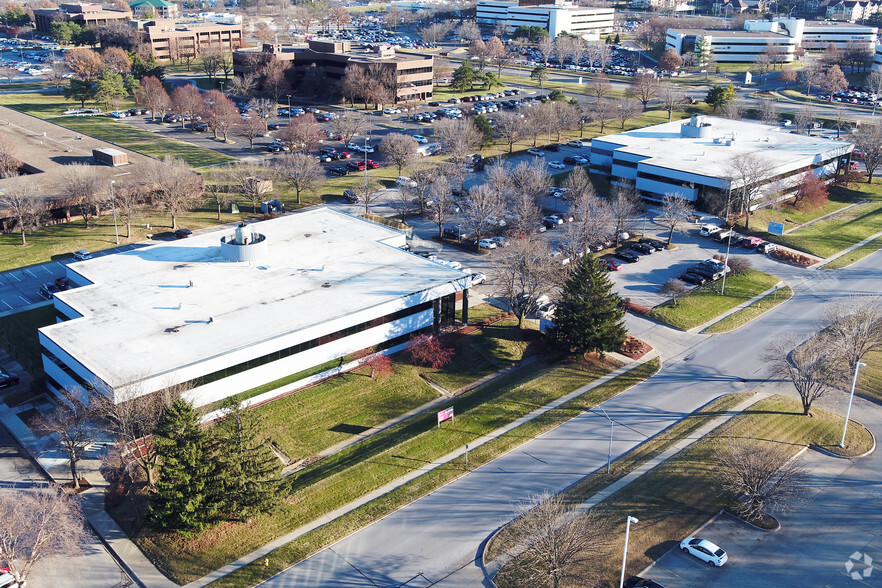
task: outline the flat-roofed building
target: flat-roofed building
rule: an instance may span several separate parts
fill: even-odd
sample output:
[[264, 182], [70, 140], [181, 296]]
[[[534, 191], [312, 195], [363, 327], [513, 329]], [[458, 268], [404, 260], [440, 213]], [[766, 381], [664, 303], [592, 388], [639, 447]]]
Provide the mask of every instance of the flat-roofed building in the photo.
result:
[[86, 3], [63, 3], [56, 9], [34, 9], [34, 15], [35, 29], [42, 34], [50, 34], [52, 22], [58, 21], [69, 22], [74, 22], [84, 27], [98, 26], [112, 24], [123, 24], [132, 18], [132, 12], [127, 10], [105, 9], [102, 4]]
[[235, 50], [243, 45], [243, 33], [242, 24], [156, 19], [143, 21], [131, 21], [131, 25], [143, 33], [144, 42], [148, 45], [155, 58], [162, 59], [197, 57], [208, 48], [216, 48], [227, 50]]
[[787, 194], [808, 172], [820, 177], [830, 177], [848, 164], [853, 145], [845, 142], [794, 134], [784, 128], [760, 123], [697, 115], [693, 115], [689, 121], [676, 121], [592, 139], [589, 171], [611, 177], [614, 184], [635, 187], [643, 197], [657, 202], [669, 193], [695, 203], [700, 207], [730, 190], [742, 187], [733, 177], [733, 159], [751, 153], [772, 167], [762, 186], [755, 186], [756, 198]]
[[[284, 378], [368, 348], [390, 352], [405, 348], [413, 334], [440, 328], [443, 323], [452, 322], [457, 298], [467, 305], [470, 275], [404, 251], [405, 235], [393, 229], [323, 207], [247, 225], [198, 234], [180, 241], [158, 243], [67, 265], [69, 279], [79, 287], [58, 294], [53, 300], [61, 322], [40, 329], [39, 334], [48, 386], [75, 394], [94, 387], [118, 401], [184, 383], [193, 387], [186, 395], [197, 407]], [[315, 379], [294, 383], [274, 393], [282, 394]]]
[[476, 8], [476, 22], [491, 27], [501, 24], [513, 30], [521, 26], [536, 26], [546, 29], [553, 39], [563, 33], [571, 34], [591, 39], [598, 39], [600, 35], [613, 32], [615, 11], [613, 8], [591, 8], [578, 6], [563, 0], [549, 2], [533, 0], [507, 1], [497, 0], [478, 0]]
[[173, 19], [178, 17], [179, 13], [177, 5], [167, 0], [134, 0], [128, 3], [134, 17], [138, 19], [149, 18]]
[[330, 83], [338, 83], [344, 77], [346, 66], [354, 65], [368, 69], [373, 66], [389, 70], [394, 81], [395, 102], [401, 102], [431, 99], [433, 94], [434, 61], [432, 55], [418, 55], [398, 53], [390, 46], [381, 44], [354, 48], [350, 41], [326, 39], [313, 39], [305, 46], [282, 44], [264, 44], [262, 48], [244, 49], [233, 52], [234, 75], [242, 76], [246, 72], [252, 72], [262, 65], [273, 60], [289, 63], [296, 75], [300, 75], [309, 68], [318, 67], [322, 69]]

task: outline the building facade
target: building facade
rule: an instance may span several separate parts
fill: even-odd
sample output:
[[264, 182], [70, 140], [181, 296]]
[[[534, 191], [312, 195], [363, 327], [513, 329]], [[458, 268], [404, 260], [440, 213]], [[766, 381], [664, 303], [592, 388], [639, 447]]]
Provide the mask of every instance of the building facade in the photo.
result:
[[143, 19], [147, 18], [154, 19], [176, 19], [179, 15], [178, 8], [176, 4], [167, 0], [135, 0], [128, 3], [133, 14], [136, 19]]
[[757, 200], [787, 194], [809, 172], [819, 177], [830, 177], [848, 165], [853, 145], [845, 142], [792, 134], [786, 129], [757, 122], [737, 121], [694, 114], [689, 121], [676, 121], [592, 139], [589, 171], [611, 177], [613, 184], [634, 187], [646, 200], [659, 201], [669, 194], [702, 205], [729, 191], [743, 187], [733, 178], [733, 163], [737, 158], [749, 155], [768, 163], [769, 171], [761, 186], [754, 186]]
[[50, 34], [52, 22], [58, 21], [67, 22], [74, 22], [84, 27], [99, 26], [111, 24], [124, 24], [133, 17], [130, 11], [104, 9], [101, 4], [74, 4], [60, 4], [58, 9], [34, 9], [34, 15], [35, 29], [41, 34]]
[[491, 28], [501, 24], [513, 30], [521, 26], [536, 26], [546, 29], [553, 39], [562, 33], [580, 36], [590, 39], [598, 39], [601, 35], [614, 32], [614, 8], [588, 8], [576, 6], [563, 0], [556, 0], [552, 3], [530, 0], [511, 1], [491, 0], [478, 0], [476, 8], [476, 22]]
[[164, 60], [189, 57], [196, 58], [208, 48], [219, 48], [223, 50], [234, 50], [243, 46], [243, 32], [241, 24], [193, 22], [185, 22], [166, 19], [157, 19], [145, 21], [131, 21], [130, 25], [142, 32], [144, 41], [149, 47], [155, 58]]
[[[189, 388], [186, 397], [198, 407], [329, 363], [363, 350], [389, 353], [405, 348], [415, 333], [437, 331], [444, 322], [452, 322], [457, 298], [467, 305], [470, 275], [402, 250], [406, 237], [395, 230], [329, 209], [316, 209], [239, 227], [194, 236], [181, 242], [155, 244], [136, 250], [69, 264], [68, 277], [78, 286], [53, 298], [59, 322], [38, 331], [49, 388], [81, 396], [94, 388], [118, 402], [181, 384]], [[278, 396], [298, 387], [297, 381], [273, 391]]]
[[396, 53], [391, 47], [383, 45], [354, 48], [350, 41], [313, 39], [304, 47], [280, 44], [265, 44], [260, 48], [235, 51], [233, 55], [235, 75], [242, 76], [246, 72], [253, 72], [267, 62], [275, 60], [290, 64], [297, 76], [310, 67], [321, 67], [330, 83], [338, 83], [344, 77], [347, 66], [354, 65], [367, 69], [374, 67], [389, 71], [394, 82], [395, 103], [431, 99], [433, 94], [434, 61], [432, 56]]

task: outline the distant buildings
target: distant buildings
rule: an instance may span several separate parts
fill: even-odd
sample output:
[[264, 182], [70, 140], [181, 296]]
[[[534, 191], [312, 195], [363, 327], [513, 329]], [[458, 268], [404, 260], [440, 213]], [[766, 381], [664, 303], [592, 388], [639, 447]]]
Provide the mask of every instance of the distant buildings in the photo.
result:
[[670, 194], [698, 204], [699, 208], [729, 191], [741, 187], [733, 178], [732, 163], [736, 157], [752, 154], [771, 166], [769, 177], [757, 191], [762, 196], [788, 192], [807, 172], [823, 177], [835, 174], [844, 166], [853, 148], [851, 143], [793, 134], [784, 128], [759, 123], [693, 115], [689, 121], [676, 121], [592, 139], [589, 171], [611, 177], [613, 184], [635, 187], [644, 198], [657, 201]]
[[598, 39], [601, 35], [614, 32], [614, 8], [589, 8], [578, 6], [563, 0], [523, 0], [515, 1], [493, 0], [478, 0], [476, 8], [476, 23], [494, 27], [501, 24], [513, 30], [521, 26], [537, 26], [548, 30], [550, 37], [555, 38], [562, 33], [572, 34], [590, 39]]
[[858, 44], [871, 51], [875, 46], [878, 29], [874, 27], [837, 22], [808, 21], [794, 18], [780, 18], [771, 20], [757, 20], [745, 21], [744, 30], [716, 29], [667, 29], [666, 46], [675, 50], [681, 55], [694, 51], [699, 38], [703, 38], [710, 47], [715, 63], [754, 63], [761, 54], [771, 55], [777, 63], [789, 63], [793, 61], [796, 47], [822, 50], [831, 44], [843, 49]]
[[136, 19], [152, 18], [169, 19], [173, 19], [178, 17], [178, 6], [172, 2], [165, 0], [134, 0], [128, 4]]
[[55, 295], [54, 303], [60, 322], [40, 329], [39, 336], [47, 384], [53, 390], [80, 395], [93, 388], [119, 402], [183, 383], [189, 390], [184, 395], [199, 407], [260, 386], [269, 391], [251, 400], [265, 401], [352, 366], [352, 355], [362, 351], [391, 353], [406, 347], [414, 334], [435, 332], [453, 322], [459, 299], [467, 307], [471, 275], [399, 249], [406, 243], [404, 233], [326, 208], [318, 208], [256, 223], [213, 231], [174, 242], [157, 242], [139, 248], [67, 265], [67, 276], [77, 287]]
[[862, 21], [870, 18], [882, 12], [882, 3], [876, 2], [860, 2], [852, 0], [840, 0], [837, 2], [833, 1], [826, 5], [826, 18], [834, 20], [853, 22]]
[[50, 34], [52, 22], [57, 21], [76, 23], [84, 27], [99, 26], [111, 24], [124, 24], [133, 17], [132, 12], [112, 9], [106, 9], [100, 4], [63, 3], [56, 9], [34, 9], [34, 15], [35, 29], [42, 34]]
[[243, 45], [243, 32], [241, 24], [203, 22], [195, 21], [178, 21], [167, 19], [156, 19], [145, 21], [131, 21], [130, 25], [142, 32], [144, 41], [150, 48], [153, 55], [158, 59], [176, 59], [184, 57], [197, 57], [208, 48], [219, 48], [223, 50], [235, 50]]
[[289, 63], [296, 75], [302, 74], [307, 68], [318, 67], [322, 69], [330, 82], [335, 83], [344, 78], [346, 66], [353, 65], [365, 68], [373, 66], [388, 70], [394, 74], [395, 102], [431, 99], [433, 94], [433, 56], [396, 53], [394, 49], [386, 45], [353, 48], [351, 41], [312, 39], [306, 47], [278, 44], [264, 44], [261, 48], [237, 50], [233, 55], [235, 75], [241, 76], [246, 72], [253, 72], [259, 66], [273, 60]]

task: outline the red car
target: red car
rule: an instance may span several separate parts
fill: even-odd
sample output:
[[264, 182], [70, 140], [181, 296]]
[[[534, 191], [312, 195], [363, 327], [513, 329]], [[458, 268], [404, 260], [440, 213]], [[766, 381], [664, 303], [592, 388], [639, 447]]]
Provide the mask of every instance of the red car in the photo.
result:
[[368, 159], [366, 163], [368, 167], [372, 169], [379, 168], [380, 164], [372, 160]]
[[599, 263], [609, 271], [619, 271], [622, 265], [620, 261], [610, 258], [599, 259]]
[[347, 163], [347, 167], [353, 170], [362, 171], [366, 169], [365, 161], [361, 160], [352, 160]]
[[340, 159], [347, 159], [351, 158], [351, 153], [347, 151], [337, 152], [337, 158]]

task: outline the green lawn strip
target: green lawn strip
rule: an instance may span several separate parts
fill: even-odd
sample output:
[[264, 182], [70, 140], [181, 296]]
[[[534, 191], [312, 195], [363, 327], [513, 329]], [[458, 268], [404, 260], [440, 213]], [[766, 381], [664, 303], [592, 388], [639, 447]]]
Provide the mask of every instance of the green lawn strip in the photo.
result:
[[867, 398], [874, 400], [878, 403], [882, 403], [882, 351], [871, 351], [863, 362], [867, 365], [860, 368], [859, 375], [856, 387], [856, 392]]
[[779, 280], [775, 276], [756, 270], [748, 270], [740, 274], [728, 276], [725, 283], [725, 294], [720, 296], [719, 292], [723, 281], [710, 282], [694, 290], [689, 294], [678, 299], [676, 305], [669, 302], [652, 309], [647, 315], [652, 318], [684, 330], [690, 329], [705, 323], [752, 298], [774, 286]]
[[[760, 401], [704, 438], [634, 481], [594, 508], [595, 512], [612, 525], [609, 533], [610, 543], [619, 546], [603, 561], [587, 559], [585, 570], [577, 567], [572, 570], [580, 585], [593, 585], [618, 579], [621, 567], [620, 540], [624, 533], [625, 516], [631, 515], [640, 520], [639, 531], [632, 529], [626, 575], [633, 575], [663, 555], [691, 532], [724, 508], [733, 510], [736, 497], [723, 492], [719, 486], [715, 452], [730, 437], [747, 437], [758, 439], [760, 443], [787, 443], [793, 456], [805, 445], [814, 444], [831, 451], [837, 446], [843, 423], [842, 417], [814, 409], [812, 417], [803, 417], [798, 400], [788, 397], [774, 396]], [[851, 455], [858, 455], [871, 447], [872, 439], [864, 427], [850, 427], [847, 445], [852, 448]], [[505, 573], [497, 577], [497, 583], [503, 588]]]
[[143, 154], [155, 158], [161, 158], [167, 155], [172, 155], [184, 160], [190, 165], [196, 168], [234, 161], [234, 158], [216, 151], [167, 137], [159, 133], [155, 133], [106, 117], [65, 117], [52, 121], [71, 129]]
[[[252, 586], [304, 559], [342, 538], [404, 506], [541, 434], [576, 416], [588, 408], [614, 396], [653, 375], [660, 367], [659, 360], [652, 360], [593, 389], [581, 396], [471, 451], [467, 465], [462, 457], [433, 470], [381, 497], [287, 544], [254, 563], [247, 565], [211, 584], [219, 588], [227, 588]], [[545, 379], [554, 378], [553, 370], [545, 373]]]
[[[54, 260], [69, 260], [72, 252], [81, 249], [96, 251], [116, 247], [112, 214], [108, 214], [91, 221], [89, 230], [81, 220], [45, 226], [36, 231], [27, 233], [27, 246], [21, 246], [21, 235], [16, 232], [0, 234], [0, 272]], [[171, 222], [169, 217], [144, 208], [132, 226], [132, 234], [127, 238], [125, 225], [120, 218], [118, 225], [121, 244], [145, 241], [146, 235], [171, 231]], [[195, 230], [244, 219], [244, 215], [222, 214], [221, 221], [217, 221], [217, 212], [209, 207], [186, 212], [178, 216], [178, 226]]]
[[456, 355], [451, 363], [438, 370], [422, 369], [424, 376], [452, 393], [498, 370], [509, 367], [534, 354], [537, 346], [541, 346], [536, 337], [538, 327], [535, 323], [525, 324], [525, 329], [518, 328], [516, 319], [507, 319], [478, 330], [457, 340], [455, 344]]
[[[749, 397], [753, 393], [744, 392], [724, 395], [685, 417], [670, 427], [650, 438], [611, 463], [609, 475], [605, 467], [587, 476], [566, 490], [564, 494], [569, 504], [577, 505], [582, 503], [652, 459], [712, 420], [716, 418]], [[485, 556], [488, 561], [492, 561], [511, 547], [515, 538], [506, 526], [492, 538], [486, 549]]]
[[[475, 306], [470, 306], [469, 311], [469, 322], [474, 324], [498, 315], [503, 314], [505, 311], [488, 303], [483, 303]], [[462, 313], [461, 309], [456, 309], [456, 319], [462, 321]]]
[[747, 307], [736, 312], [715, 323], [702, 331], [704, 333], [725, 333], [736, 329], [752, 321], [760, 316], [791, 298], [793, 294], [792, 290], [788, 285], [763, 297]]
[[813, 210], [800, 210], [788, 205], [758, 209], [752, 213], [750, 223], [753, 228], [762, 230], [766, 228], [769, 222], [777, 222], [783, 224], [786, 230], [794, 229], [803, 224], [846, 207], [860, 200], [860, 196], [856, 199], [853, 191], [845, 191], [832, 187], [830, 198], [826, 204]]
[[[67, 109], [80, 108], [80, 103], [76, 101], [68, 101], [61, 95], [54, 93], [35, 93], [0, 94], [0, 105], [40, 118], [61, 117]], [[126, 110], [135, 104], [131, 101], [124, 101], [119, 104], [121, 109]], [[99, 105], [88, 103], [86, 108], [104, 108], [103, 104]], [[64, 117], [68, 118], [92, 118], [90, 117]], [[52, 121], [60, 123], [62, 121]]]
[[882, 249], [882, 239], [877, 238], [847, 253], [824, 265], [822, 269], [839, 269], [847, 267], [860, 260]]
[[0, 345], [28, 372], [36, 379], [40, 378], [44, 375], [41, 357], [41, 349], [36, 329], [56, 323], [54, 306], [48, 305], [20, 312], [16, 312], [0, 318]]

